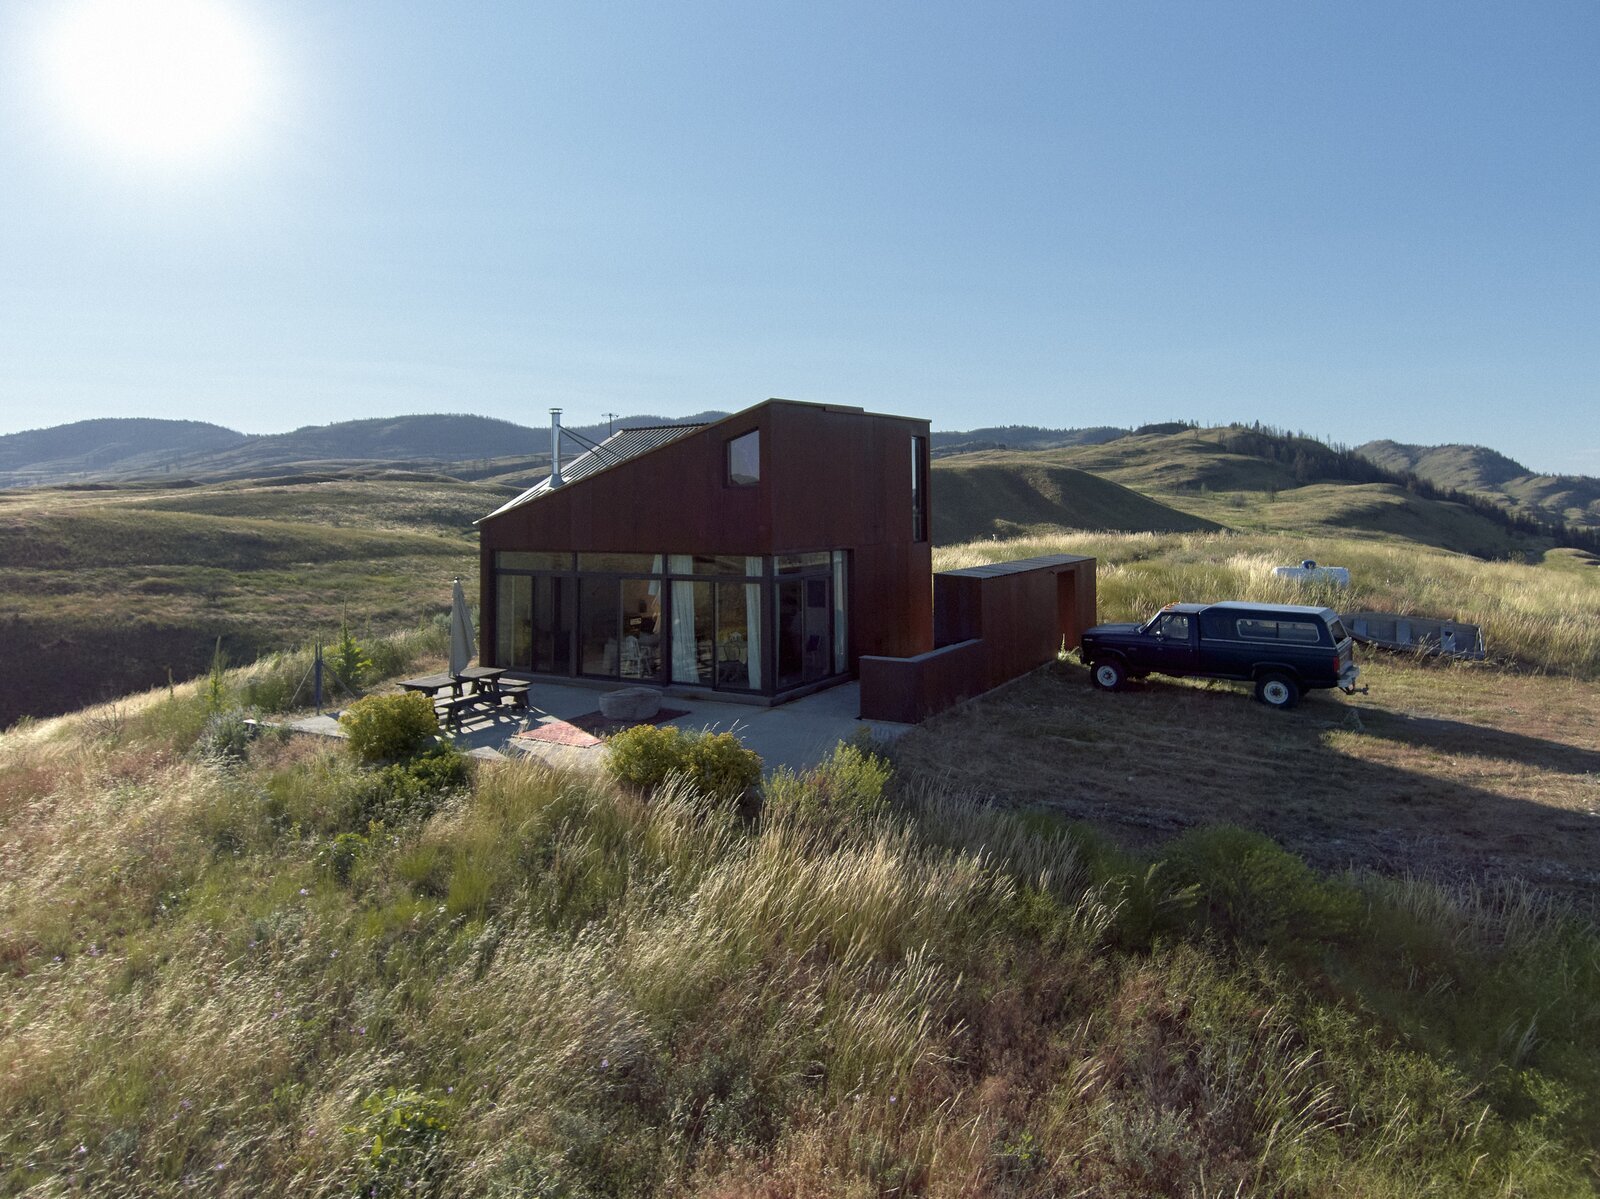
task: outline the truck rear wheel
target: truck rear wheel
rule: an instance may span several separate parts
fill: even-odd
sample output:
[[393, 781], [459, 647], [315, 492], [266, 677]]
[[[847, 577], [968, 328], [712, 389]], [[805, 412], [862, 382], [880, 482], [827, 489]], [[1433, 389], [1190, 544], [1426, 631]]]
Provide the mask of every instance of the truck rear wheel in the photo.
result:
[[1300, 700], [1300, 689], [1296, 682], [1287, 676], [1280, 673], [1270, 673], [1261, 676], [1256, 682], [1255, 693], [1256, 699], [1270, 707], [1282, 710], [1293, 708]]
[[1113, 691], [1121, 689], [1127, 679], [1127, 672], [1122, 662], [1113, 658], [1099, 660], [1091, 664], [1091, 678], [1095, 686], [1103, 690]]

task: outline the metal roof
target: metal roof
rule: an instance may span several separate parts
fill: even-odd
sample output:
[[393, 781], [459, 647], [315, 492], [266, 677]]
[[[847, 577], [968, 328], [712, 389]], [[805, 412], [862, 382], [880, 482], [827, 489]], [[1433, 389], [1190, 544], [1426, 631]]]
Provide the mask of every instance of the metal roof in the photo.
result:
[[989, 564], [939, 572], [943, 576], [978, 578], [989, 578], [1090, 561], [1090, 557], [1070, 554], [1055, 554]]
[[[703, 424], [681, 424], [675, 425], [638, 427], [619, 430], [597, 446], [562, 464], [561, 471], [564, 486], [573, 483], [677, 440], [707, 426]], [[551, 492], [550, 480], [548, 477], [482, 519], [491, 519]]]

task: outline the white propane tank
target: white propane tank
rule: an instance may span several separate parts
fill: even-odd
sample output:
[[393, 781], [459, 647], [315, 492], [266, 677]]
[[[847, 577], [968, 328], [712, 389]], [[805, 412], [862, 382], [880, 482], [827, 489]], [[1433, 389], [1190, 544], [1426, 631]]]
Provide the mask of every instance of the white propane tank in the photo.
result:
[[1336, 566], [1320, 566], [1314, 560], [1306, 559], [1298, 566], [1281, 566], [1273, 568], [1273, 576], [1291, 580], [1304, 584], [1317, 583], [1328, 583], [1341, 588], [1348, 587], [1350, 582], [1350, 573], [1348, 568]]

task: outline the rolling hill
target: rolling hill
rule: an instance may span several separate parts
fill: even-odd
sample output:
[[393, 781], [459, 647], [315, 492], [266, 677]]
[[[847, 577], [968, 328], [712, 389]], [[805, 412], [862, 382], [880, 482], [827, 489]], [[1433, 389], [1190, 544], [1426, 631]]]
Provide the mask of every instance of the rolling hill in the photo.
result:
[[1050, 461], [1049, 453], [1019, 453], [994, 451], [935, 461], [933, 472], [933, 535], [936, 543], [949, 544], [991, 537], [1013, 537], [1046, 528], [1088, 529], [1127, 532], [1181, 532], [1219, 529], [1215, 522], [1172, 508], [1108, 479]]
[[218, 425], [195, 421], [132, 418], [91, 420], [0, 436], [0, 488], [80, 480], [162, 474], [171, 464], [190, 456], [202, 456], [232, 449], [250, 440], [246, 435]]
[[[488, 460], [509, 457], [549, 461], [549, 430], [468, 414], [426, 414], [306, 426], [283, 434], [250, 435], [198, 422], [135, 419], [87, 421], [51, 428], [0, 436], [0, 487], [187, 479], [209, 481], [314, 473], [347, 472], [397, 464], [434, 469], [460, 464], [481, 474]], [[725, 414], [709, 412], [678, 418], [645, 415], [622, 418], [617, 426], [703, 422]], [[607, 435], [607, 425], [574, 426], [568, 431], [592, 440]]]
[[1454, 444], [1435, 446], [1420, 446], [1381, 440], [1360, 445], [1356, 452], [1381, 466], [1410, 473], [1439, 486], [1486, 496], [1515, 509], [1561, 520], [1570, 525], [1600, 527], [1600, 479], [1587, 476], [1552, 476], [1535, 474], [1519, 463], [1487, 447]]
[[[1587, 530], [1547, 530], [1548, 519], [1516, 513], [1476, 495], [1451, 492], [1316, 441], [1237, 426], [1128, 435], [1110, 442], [1042, 451], [995, 451], [942, 458], [935, 464], [936, 531], [987, 537], [989, 521], [999, 530], [1055, 523], [1063, 527], [1180, 528], [1178, 524], [1156, 525], [1157, 514], [1128, 507], [1126, 524], [1086, 525], [1075, 520], [1073, 495], [1084, 487], [1083, 478], [1113, 483], [1166, 510], [1168, 521], [1188, 517], [1221, 527], [1252, 531], [1344, 532], [1379, 538], [1396, 537], [1485, 558], [1541, 553], [1556, 542], [1593, 550]], [[1031, 482], [1060, 471], [1046, 490], [1049, 506], [1031, 497]], [[1081, 511], [1103, 519], [1101, 501], [1084, 495]], [[978, 489], [960, 473], [983, 467], [987, 485]], [[1052, 504], [1061, 518], [1048, 515]]]

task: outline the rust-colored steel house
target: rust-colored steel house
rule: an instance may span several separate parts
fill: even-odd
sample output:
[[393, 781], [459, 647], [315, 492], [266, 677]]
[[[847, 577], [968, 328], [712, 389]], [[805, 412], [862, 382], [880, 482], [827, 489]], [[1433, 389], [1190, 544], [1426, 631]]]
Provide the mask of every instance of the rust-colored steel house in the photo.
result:
[[927, 422], [847, 407], [772, 400], [712, 424], [623, 430], [560, 467], [561, 483], [545, 480], [479, 522], [481, 551], [481, 643], [483, 661], [521, 672], [686, 687], [773, 703], [852, 677], [862, 655], [909, 657], [933, 648]]

